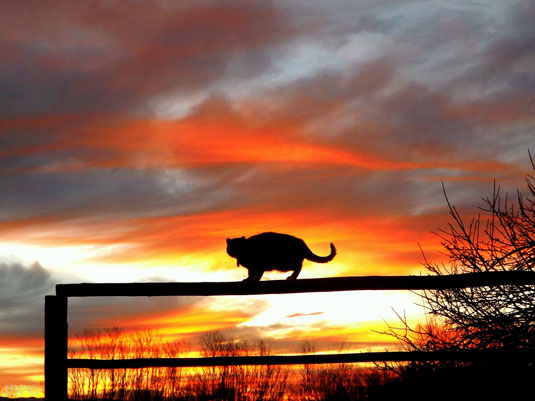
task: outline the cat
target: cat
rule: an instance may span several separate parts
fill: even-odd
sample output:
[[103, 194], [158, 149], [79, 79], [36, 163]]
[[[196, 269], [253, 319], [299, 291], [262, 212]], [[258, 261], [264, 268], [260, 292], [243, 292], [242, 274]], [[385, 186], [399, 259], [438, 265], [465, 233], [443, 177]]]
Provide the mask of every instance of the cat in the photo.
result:
[[290, 235], [271, 232], [266, 232], [246, 238], [243, 236], [240, 238], [226, 239], [228, 255], [237, 259], [237, 267], [242, 266], [248, 269], [248, 277], [243, 281], [260, 281], [261, 278], [265, 271], [276, 270], [284, 272], [289, 271], [294, 271], [286, 280], [296, 280], [301, 270], [304, 259], [319, 263], [326, 263], [332, 260], [336, 254], [336, 249], [332, 242], [330, 245], [331, 253], [327, 256], [322, 257], [314, 254], [308, 247], [302, 239]]

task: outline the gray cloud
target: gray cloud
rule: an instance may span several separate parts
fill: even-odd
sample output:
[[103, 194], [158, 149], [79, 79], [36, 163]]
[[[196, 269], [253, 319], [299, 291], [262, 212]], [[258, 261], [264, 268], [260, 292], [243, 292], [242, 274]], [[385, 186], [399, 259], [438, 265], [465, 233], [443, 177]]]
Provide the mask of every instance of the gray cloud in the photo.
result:
[[0, 218], [13, 219], [46, 216], [61, 219], [73, 219], [93, 215], [97, 220], [104, 218], [118, 219], [126, 217], [143, 217], [168, 213], [181, 214], [193, 213], [225, 203], [229, 189], [224, 188], [222, 183], [216, 182], [193, 171], [179, 169], [162, 171], [155, 170], [95, 169], [71, 174], [42, 174], [37, 173], [2, 177], [2, 186], [4, 194], [0, 199]]
[[[213, 84], [230, 75], [246, 79], [249, 75], [261, 72], [270, 61], [263, 55], [271, 45], [278, 43], [291, 33], [284, 27], [285, 16], [268, 1], [256, 4], [227, 2], [210, 5], [197, 3], [156, 2], [149, 4], [133, 2], [112, 4], [104, 2], [85, 4], [59, 1], [55, 7], [44, 7], [33, 13], [35, 3], [19, 2], [3, 7], [1, 35], [10, 39], [4, 42], [2, 52], [9, 56], [0, 76], [0, 92], [5, 98], [1, 109], [2, 115], [55, 114], [79, 112], [95, 112], [132, 111], [142, 106], [149, 96], [178, 90], [187, 91]], [[248, 68], [232, 68], [237, 65]]]
[[[13, 336], [38, 337], [43, 334], [44, 324], [44, 303], [45, 295], [55, 295], [55, 284], [80, 281], [73, 277], [60, 276], [44, 268], [37, 262], [29, 266], [17, 261], [4, 259], [0, 264], [0, 336]], [[115, 319], [119, 327], [121, 320], [133, 316], [149, 316], [170, 311], [175, 311], [199, 301], [199, 297], [155, 297], [151, 298], [143, 297], [137, 298], [125, 297], [105, 298], [69, 298], [69, 329], [71, 335], [82, 332], [86, 328], [100, 328], [112, 326]]]
[[36, 262], [30, 266], [25, 266], [19, 262], [13, 261], [0, 262], [0, 334], [13, 334], [34, 335], [42, 332], [44, 319], [44, 296], [53, 293], [55, 283], [50, 273]]

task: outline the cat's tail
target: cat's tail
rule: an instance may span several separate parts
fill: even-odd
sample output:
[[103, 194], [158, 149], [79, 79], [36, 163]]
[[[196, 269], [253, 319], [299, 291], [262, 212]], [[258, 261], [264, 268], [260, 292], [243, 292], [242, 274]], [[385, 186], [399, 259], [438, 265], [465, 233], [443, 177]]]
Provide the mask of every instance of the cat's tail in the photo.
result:
[[336, 249], [333, 243], [330, 244], [331, 253], [327, 256], [320, 256], [316, 255], [307, 247], [306, 246], [305, 258], [308, 260], [319, 263], [326, 263], [330, 261], [335, 257], [336, 253]]

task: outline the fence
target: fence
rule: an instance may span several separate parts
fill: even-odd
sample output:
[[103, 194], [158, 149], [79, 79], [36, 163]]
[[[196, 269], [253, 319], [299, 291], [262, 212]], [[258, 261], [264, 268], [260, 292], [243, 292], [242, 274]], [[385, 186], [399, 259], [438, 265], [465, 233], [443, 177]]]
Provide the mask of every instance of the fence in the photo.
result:
[[[56, 295], [45, 296], [45, 400], [52, 401], [68, 400], [68, 368], [109, 369], [156, 367], [194, 367], [207, 366], [309, 364], [364, 362], [409, 361], [434, 361], [457, 360], [461, 361], [496, 358], [509, 358], [513, 355], [494, 351], [446, 351], [424, 352], [375, 352], [326, 355], [255, 356], [237, 357], [177, 358], [149, 358], [114, 360], [69, 359], [67, 354], [68, 344], [68, 326], [67, 317], [69, 297], [97, 297], [130, 296], [134, 297], [171, 296], [221, 296], [346, 291], [365, 290], [425, 290], [506, 285], [535, 285], [535, 272], [511, 271], [438, 276], [385, 276], [343, 277], [286, 281], [237, 282], [161, 283], [104, 283], [62, 284], [56, 285]], [[531, 352], [524, 352], [513, 357], [534, 359], [535, 355]]]

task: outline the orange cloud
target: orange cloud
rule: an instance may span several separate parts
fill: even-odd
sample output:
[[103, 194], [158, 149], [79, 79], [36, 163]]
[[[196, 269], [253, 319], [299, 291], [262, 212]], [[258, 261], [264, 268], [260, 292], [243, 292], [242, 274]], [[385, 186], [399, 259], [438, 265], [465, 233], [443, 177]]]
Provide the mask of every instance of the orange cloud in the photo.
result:
[[125, 121], [112, 125], [93, 129], [90, 134], [77, 136], [71, 146], [79, 145], [104, 151], [111, 150], [115, 156], [111, 159], [96, 160], [89, 166], [100, 167], [112, 167], [120, 165], [132, 168], [167, 168], [203, 166], [240, 163], [253, 164], [277, 164], [281, 163], [305, 166], [310, 165], [345, 165], [379, 170], [417, 168], [422, 166], [416, 163], [396, 162], [385, 160], [364, 152], [360, 153], [305, 138], [301, 135], [299, 127], [286, 127], [273, 124], [268, 126], [255, 124], [254, 119], [230, 115], [224, 115], [208, 118], [194, 116], [180, 121], [153, 120]]
[[74, 230], [70, 222], [56, 218], [16, 220], [5, 224], [1, 229], [5, 239], [23, 239], [28, 242], [41, 243], [51, 246], [78, 245], [128, 245], [123, 249], [119, 248], [114, 252], [97, 257], [99, 261], [124, 263], [150, 260], [153, 264], [173, 262], [179, 266], [181, 257], [209, 262], [215, 269], [235, 268], [235, 264], [225, 253], [225, 238], [249, 236], [266, 231], [286, 232], [302, 238], [318, 253], [328, 252], [328, 242], [334, 242], [338, 249], [336, 263], [345, 266], [348, 274], [377, 274], [384, 271], [410, 272], [420, 268], [421, 256], [417, 246], [419, 242], [427, 251], [438, 249], [438, 240], [428, 232], [443, 223], [441, 215], [427, 215], [407, 217], [364, 216], [345, 210], [322, 209], [313, 206], [296, 209], [275, 210], [268, 204], [236, 210], [217, 211], [178, 216], [174, 215], [140, 218], [126, 218], [109, 221], [80, 221], [77, 225], [78, 229]]
[[[341, 108], [349, 99], [347, 92], [341, 95], [340, 103], [312, 101], [307, 96], [283, 92], [276, 111], [271, 115], [264, 110], [269, 110], [270, 100], [257, 99], [237, 102], [230, 106], [226, 100], [208, 99], [191, 114], [179, 120], [153, 119], [140, 119], [100, 115], [86, 116], [66, 115], [7, 120], [0, 128], [7, 132], [24, 128], [44, 128], [57, 131], [44, 143], [16, 147], [3, 152], [0, 156], [19, 156], [58, 151], [75, 153], [75, 157], [41, 165], [17, 168], [18, 173], [35, 171], [45, 173], [73, 172], [96, 168], [165, 169], [174, 168], [199, 168], [211, 166], [246, 164], [278, 167], [284, 166], [296, 168], [339, 166], [376, 171], [388, 171], [430, 169], [446, 169], [455, 171], [517, 173], [512, 166], [497, 162], [458, 158], [454, 161], [436, 154], [436, 144], [417, 143], [410, 147], [410, 154], [419, 156], [404, 157], [399, 150], [393, 157], [392, 152], [377, 148], [392, 136], [396, 137], [395, 128], [387, 119], [378, 122], [371, 117], [362, 117], [351, 123], [356, 133], [321, 139], [321, 135], [307, 135], [314, 118], [313, 112], [327, 120], [333, 108]], [[444, 120], [451, 121], [489, 115], [495, 116], [507, 112], [498, 104], [477, 105], [473, 104], [457, 105], [442, 97], [430, 96], [429, 101], [435, 102]], [[370, 136], [376, 138], [357, 147], [350, 137], [355, 135], [359, 137]], [[402, 107], [401, 93], [391, 101], [395, 109]], [[301, 115], [295, 107], [307, 109], [307, 118], [292, 117]], [[360, 75], [354, 78], [357, 87], [362, 84]], [[513, 114], [522, 108], [506, 106]], [[408, 130], [410, 126], [400, 126], [401, 133]], [[386, 84], [388, 78], [382, 77], [382, 84]], [[416, 92], [416, 88], [409, 88], [410, 93]], [[361, 75], [366, 76], [369, 72], [364, 71]], [[500, 108], [500, 114], [493, 111]]]

